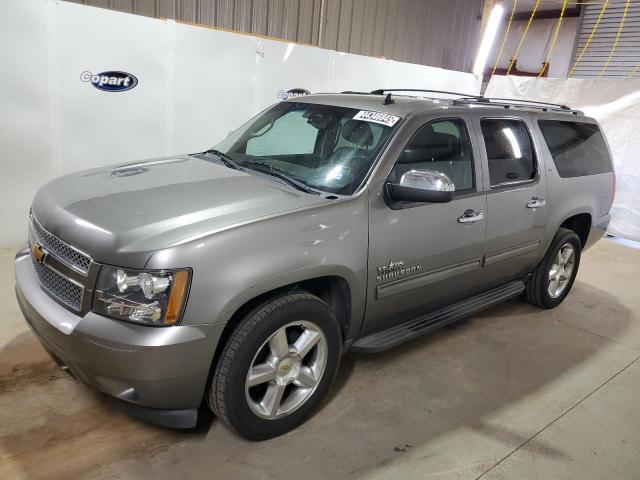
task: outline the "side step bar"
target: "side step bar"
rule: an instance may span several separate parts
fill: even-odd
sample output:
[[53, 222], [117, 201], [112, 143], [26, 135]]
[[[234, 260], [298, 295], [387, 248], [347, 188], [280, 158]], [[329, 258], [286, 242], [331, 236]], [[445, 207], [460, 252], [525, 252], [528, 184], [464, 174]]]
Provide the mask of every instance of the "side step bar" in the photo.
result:
[[421, 336], [443, 326], [460, 320], [484, 309], [521, 294], [525, 288], [524, 281], [514, 281], [488, 291], [420, 316], [416, 318], [384, 330], [372, 333], [357, 340], [351, 347], [351, 351], [363, 353], [377, 353], [391, 348], [405, 342]]

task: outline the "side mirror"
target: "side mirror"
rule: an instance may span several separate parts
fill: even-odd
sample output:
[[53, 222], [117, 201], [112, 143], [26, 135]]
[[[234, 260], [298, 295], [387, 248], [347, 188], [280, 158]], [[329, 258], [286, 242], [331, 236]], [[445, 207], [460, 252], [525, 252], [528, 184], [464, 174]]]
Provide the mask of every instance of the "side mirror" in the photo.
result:
[[444, 173], [428, 170], [410, 170], [402, 175], [398, 183], [389, 183], [388, 191], [392, 200], [399, 201], [442, 203], [450, 202], [454, 198], [455, 190], [455, 186], [451, 179]]

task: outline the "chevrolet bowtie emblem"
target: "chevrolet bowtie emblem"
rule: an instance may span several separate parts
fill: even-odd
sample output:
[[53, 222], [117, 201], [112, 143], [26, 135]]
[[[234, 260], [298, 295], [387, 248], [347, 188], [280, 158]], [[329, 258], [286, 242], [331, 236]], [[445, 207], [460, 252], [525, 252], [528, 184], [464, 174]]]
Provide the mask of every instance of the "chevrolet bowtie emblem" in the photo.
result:
[[34, 259], [39, 263], [43, 263], [47, 253], [48, 252], [44, 251], [40, 243], [38, 242], [34, 242], [31, 247], [31, 253]]

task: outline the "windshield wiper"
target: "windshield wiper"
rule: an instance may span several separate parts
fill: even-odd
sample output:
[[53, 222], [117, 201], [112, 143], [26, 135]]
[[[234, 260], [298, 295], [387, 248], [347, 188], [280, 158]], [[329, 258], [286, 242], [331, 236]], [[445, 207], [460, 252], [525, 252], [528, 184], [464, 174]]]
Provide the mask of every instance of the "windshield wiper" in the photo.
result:
[[[279, 178], [295, 188], [304, 192], [314, 194], [318, 194], [322, 193], [274, 168], [267, 163], [254, 161], [244, 161], [242, 165], [249, 165], [261, 167], [262, 168], [248, 168]], [[207, 154], [212, 154], [216, 156], [228, 167], [237, 170], [244, 170], [245, 168], [226, 154], [216, 149], [210, 149], [202, 153]]]
[[[265, 173], [280, 179], [297, 189], [307, 193], [319, 195], [321, 192], [310, 187], [304, 183], [293, 178], [267, 163], [247, 160], [243, 162], [243, 165], [252, 165], [254, 168], [249, 168], [262, 173]], [[260, 168], [255, 168], [256, 167], [262, 167]]]
[[239, 164], [226, 154], [218, 150], [214, 149], [210, 149], [202, 153], [208, 154], [212, 154], [220, 158], [221, 161], [228, 167], [237, 170], [242, 170], [242, 168]]

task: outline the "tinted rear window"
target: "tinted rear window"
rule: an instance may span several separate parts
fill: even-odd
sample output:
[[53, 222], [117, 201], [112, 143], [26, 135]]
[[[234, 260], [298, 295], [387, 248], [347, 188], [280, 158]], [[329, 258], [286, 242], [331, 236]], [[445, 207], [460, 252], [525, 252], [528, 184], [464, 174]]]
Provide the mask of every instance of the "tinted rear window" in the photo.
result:
[[560, 177], [573, 177], [598, 174], [612, 171], [611, 160], [602, 134], [597, 124], [549, 120], [539, 120], [538, 123], [552, 156]]
[[531, 138], [527, 127], [521, 120], [507, 119], [481, 119], [481, 125], [489, 166], [490, 181], [491, 187], [506, 185], [528, 181], [536, 177], [536, 165]]

